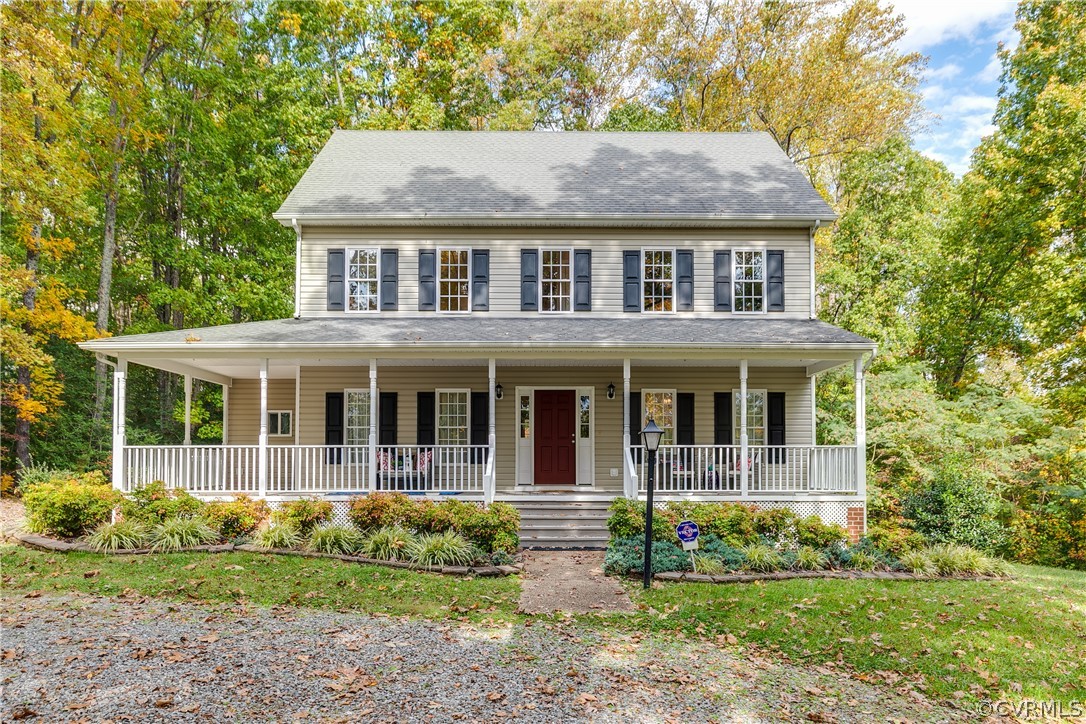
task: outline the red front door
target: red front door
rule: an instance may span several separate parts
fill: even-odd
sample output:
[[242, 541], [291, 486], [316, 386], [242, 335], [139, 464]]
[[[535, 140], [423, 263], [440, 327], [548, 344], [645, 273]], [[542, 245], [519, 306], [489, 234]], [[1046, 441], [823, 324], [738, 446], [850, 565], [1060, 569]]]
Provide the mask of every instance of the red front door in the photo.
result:
[[535, 392], [534, 451], [534, 483], [539, 484], [576, 484], [575, 423], [575, 390], [539, 390]]

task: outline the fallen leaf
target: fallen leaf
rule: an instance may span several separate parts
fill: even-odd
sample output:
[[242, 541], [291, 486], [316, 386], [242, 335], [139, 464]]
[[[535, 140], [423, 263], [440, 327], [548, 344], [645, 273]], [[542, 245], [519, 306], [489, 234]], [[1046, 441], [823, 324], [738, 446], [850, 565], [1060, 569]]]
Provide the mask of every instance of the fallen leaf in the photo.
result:
[[95, 577], [99, 575], [100, 571], [98, 568], [93, 570], [87, 571], [83, 573], [83, 578], [87, 579]]

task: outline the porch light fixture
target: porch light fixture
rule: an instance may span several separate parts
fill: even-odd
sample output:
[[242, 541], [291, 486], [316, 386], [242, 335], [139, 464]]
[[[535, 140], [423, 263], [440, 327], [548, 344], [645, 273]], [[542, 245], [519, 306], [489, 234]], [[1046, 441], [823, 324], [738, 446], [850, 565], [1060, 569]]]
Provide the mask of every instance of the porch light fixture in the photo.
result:
[[612, 381], [607, 387], [607, 399], [614, 399], [616, 389]]
[[649, 418], [641, 434], [643, 444], [648, 454], [646, 491], [645, 535], [643, 577], [643, 586], [646, 590], [651, 587], [652, 573], [651, 553], [652, 549], [652, 527], [654, 482], [656, 463], [656, 456], [664, 431], [658, 427], [653, 419]]
[[503, 397], [503, 388], [500, 383], [495, 386], [495, 398], [500, 401]]

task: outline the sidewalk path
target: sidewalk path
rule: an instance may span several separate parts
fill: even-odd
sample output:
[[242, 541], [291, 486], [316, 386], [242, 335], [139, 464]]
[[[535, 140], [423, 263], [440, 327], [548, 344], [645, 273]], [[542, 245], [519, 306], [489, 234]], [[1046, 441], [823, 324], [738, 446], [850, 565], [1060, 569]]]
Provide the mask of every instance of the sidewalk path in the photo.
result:
[[522, 580], [521, 609], [527, 613], [549, 613], [559, 611], [575, 613], [611, 612], [631, 612], [636, 610], [628, 595], [616, 580], [605, 576], [603, 570], [603, 551], [525, 551], [524, 556], [525, 573]]

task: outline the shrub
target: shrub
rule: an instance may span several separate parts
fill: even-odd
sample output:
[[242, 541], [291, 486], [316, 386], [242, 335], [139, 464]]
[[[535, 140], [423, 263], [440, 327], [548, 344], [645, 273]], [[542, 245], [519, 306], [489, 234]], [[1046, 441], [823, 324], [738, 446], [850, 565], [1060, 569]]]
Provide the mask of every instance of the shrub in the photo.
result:
[[753, 522], [755, 533], [775, 541], [781, 541], [794, 538], [797, 516], [789, 508], [766, 508], [756, 510], [753, 515]]
[[745, 561], [744, 568], [751, 571], [766, 572], [779, 570], [783, 567], [784, 563], [779, 553], [771, 546], [764, 543], [759, 543], [746, 546], [742, 549]]
[[302, 546], [304, 538], [292, 524], [283, 522], [278, 524], [267, 526], [258, 530], [254, 539], [254, 544], [263, 549], [297, 549]]
[[[611, 541], [606, 552], [604, 567], [606, 572], [620, 575], [624, 575], [642, 571], [644, 566], [644, 540], [635, 536]], [[690, 570], [691, 565], [690, 557], [675, 544], [664, 541], [654, 541], [652, 549], [652, 573]]]
[[902, 554], [900, 558], [900, 562], [903, 567], [914, 574], [927, 577], [937, 575], [938, 570], [926, 551], [920, 550], [912, 550]]
[[914, 551], [924, 546], [924, 536], [911, 529], [890, 521], [884, 521], [868, 526], [867, 537], [871, 539], [876, 548], [891, 555], [901, 556], [908, 552]]
[[938, 470], [934, 478], [919, 490], [904, 499], [903, 513], [915, 529], [932, 542], [957, 544], [985, 551], [996, 550], [1005, 538], [1005, 530], [997, 518], [1000, 499], [988, 486], [985, 480], [974, 471], [958, 461], [950, 461]]
[[718, 559], [727, 571], [740, 570], [745, 560], [741, 550], [728, 544], [713, 534], [699, 536], [699, 548], [703, 555], [707, 555]]
[[717, 575], [725, 573], [727, 569], [721, 560], [713, 556], [705, 554], [695, 554], [693, 558], [693, 568], [696, 573], [711, 575]]
[[420, 536], [411, 542], [407, 547], [406, 551], [411, 560], [420, 565], [428, 567], [439, 566], [469, 565], [473, 559], [473, 551], [471, 543], [460, 534], [450, 530], [442, 533], [431, 533]]
[[827, 548], [831, 546], [845, 544], [848, 539], [848, 535], [844, 528], [836, 524], [825, 524], [817, 514], [795, 520], [796, 542], [801, 547], [808, 547], [818, 549]]
[[510, 566], [515, 565], [516, 559], [510, 554], [504, 551], [500, 550], [490, 554], [489, 559], [490, 564], [494, 566]]
[[78, 473], [66, 469], [52, 468], [38, 463], [18, 470], [18, 487], [24, 493], [35, 485], [41, 483], [76, 478]]
[[614, 499], [609, 508], [609, 515], [607, 524], [611, 537], [615, 539], [623, 539], [635, 537], [644, 534], [644, 505], [627, 498], [620, 497]]
[[379, 560], [398, 560], [407, 556], [414, 537], [409, 531], [400, 526], [385, 526], [370, 533], [363, 541], [360, 547], [361, 553], [367, 557]]
[[[464, 515], [451, 529], [458, 532], [487, 552], [502, 551], [509, 553], [515, 552], [519, 544], [520, 515], [518, 509], [507, 503], [495, 502], [484, 508], [464, 503], [469, 509]], [[434, 511], [439, 509], [453, 501], [447, 501], [433, 507]]]
[[796, 550], [794, 560], [790, 566], [797, 570], [813, 571], [825, 569], [828, 565], [829, 561], [826, 555], [815, 548], [808, 545], [805, 545]]
[[847, 566], [852, 569], [864, 571], [873, 571], [878, 566], [880, 562], [878, 558], [870, 552], [863, 550], [856, 550], [850, 555]]
[[334, 554], [351, 554], [362, 548], [362, 540], [357, 531], [346, 526], [332, 525], [314, 529], [308, 540], [307, 547], [311, 550], [323, 553]]
[[971, 574], [988, 574], [995, 571], [1002, 571], [997, 575], [1003, 575], [1009, 571], [1005, 564], [997, 559], [991, 559], [975, 549], [965, 546], [953, 544], [938, 544], [928, 548], [924, 551], [940, 575]]
[[374, 493], [355, 498], [350, 501], [348, 516], [352, 524], [360, 531], [364, 533], [378, 528], [396, 525], [407, 526], [414, 522], [415, 514], [413, 501], [404, 493]]
[[154, 528], [150, 537], [153, 550], [163, 552], [177, 551], [186, 548], [212, 543], [218, 539], [218, 534], [201, 518], [179, 518], [175, 517], [166, 520]]
[[205, 504], [181, 489], [168, 489], [163, 481], [156, 481], [146, 486], [133, 490], [123, 502], [121, 507], [124, 517], [136, 519], [153, 526], [171, 518], [182, 517], [194, 517], [201, 513]]
[[[702, 534], [713, 534], [734, 548], [756, 541], [758, 536], [754, 524], [754, 508], [736, 503], [670, 501], [661, 509], [654, 511], [653, 520], [653, 540], [675, 542], [677, 538], [675, 528], [680, 521], [689, 519], [697, 523]], [[608, 528], [612, 538], [626, 538], [644, 535], [644, 503], [623, 498], [615, 498], [609, 509]]]
[[72, 538], [85, 534], [111, 518], [113, 508], [121, 501], [121, 497], [109, 484], [101, 472], [93, 472], [72, 477], [41, 480], [24, 491], [23, 500], [26, 509], [28, 529], [37, 532]]
[[232, 501], [218, 501], [207, 504], [202, 513], [211, 526], [217, 530], [222, 538], [229, 540], [251, 536], [258, 526], [270, 516], [270, 510], [265, 500], [257, 500], [240, 493]]
[[709, 533], [717, 536], [729, 546], [736, 549], [757, 541], [758, 536], [755, 526], [755, 513], [751, 506], [733, 503], [703, 503], [697, 508], [695, 520], [704, 533]]
[[314, 498], [303, 498], [295, 500], [288, 501], [281, 504], [274, 517], [277, 522], [291, 526], [301, 537], [309, 537], [315, 527], [330, 522], [333, 512], [333, 506], [330, 501]]
[[87, 537], [86, 541], [95, 551], [102, 552], [137, 549], [144, 545], [148, 537], [148, 530], [142, 523], [132, 520], [120, 520], [115, 523], [103, 522]]

